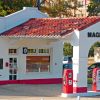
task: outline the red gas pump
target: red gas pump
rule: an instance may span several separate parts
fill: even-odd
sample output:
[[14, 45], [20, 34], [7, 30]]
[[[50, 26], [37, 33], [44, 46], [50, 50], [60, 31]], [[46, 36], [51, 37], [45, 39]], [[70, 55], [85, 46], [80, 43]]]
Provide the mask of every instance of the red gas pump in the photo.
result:
[[92, 79], [93, 81], [92, 86], [92, 90], [96, 92], [100, 92], [100, 68], [94, 68], [93, 70]]
[[73, 70], [71, 69], [64, 69], [63, 80], [63, 93], [73, 93]]

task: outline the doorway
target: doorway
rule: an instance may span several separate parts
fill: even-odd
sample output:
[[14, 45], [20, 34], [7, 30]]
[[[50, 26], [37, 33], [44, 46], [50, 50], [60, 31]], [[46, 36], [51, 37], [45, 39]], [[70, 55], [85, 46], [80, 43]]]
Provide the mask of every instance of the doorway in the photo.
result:
[[10, 64], [9, 71], [9, 80], [16, 80], [17, 78], [17, 57], [10, 57], [9, 60], [9, 66]]

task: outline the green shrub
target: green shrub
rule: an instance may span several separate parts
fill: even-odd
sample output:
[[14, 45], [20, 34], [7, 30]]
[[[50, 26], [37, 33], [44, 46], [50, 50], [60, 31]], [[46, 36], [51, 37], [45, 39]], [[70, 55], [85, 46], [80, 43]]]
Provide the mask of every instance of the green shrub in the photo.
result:
[[92, 78], [88, 78], [87, 82], [89, 83], [87, 84], [92, 84]]

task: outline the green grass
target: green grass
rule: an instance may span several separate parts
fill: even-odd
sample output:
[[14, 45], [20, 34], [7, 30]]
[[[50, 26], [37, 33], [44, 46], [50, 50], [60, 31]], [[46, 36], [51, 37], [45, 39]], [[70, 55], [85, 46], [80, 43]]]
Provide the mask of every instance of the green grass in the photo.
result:
[[87, 84], [92, 84], [92, 78], [88, 78], [87, 82], [89, 83]]

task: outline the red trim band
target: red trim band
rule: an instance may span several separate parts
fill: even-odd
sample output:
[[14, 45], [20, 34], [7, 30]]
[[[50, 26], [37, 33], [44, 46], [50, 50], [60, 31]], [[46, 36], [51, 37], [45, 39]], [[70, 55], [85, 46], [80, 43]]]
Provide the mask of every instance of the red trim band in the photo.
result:
[[52, 78], [48, 79], [34, 79], [20, 80], [4, 80], [0, 81], [0, 85], [9, 84], [61, 84], [62, 82], [62, 78]]
[[73, 87], [73, 92], [76, 93], [82, 93], [87, 92], [87, 87]]
[[98, 90], [95, 92], [100, 92], [100, 90]]

